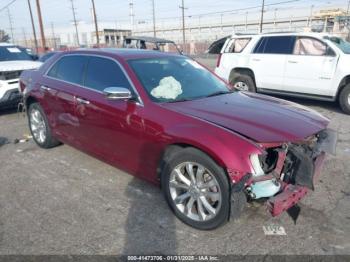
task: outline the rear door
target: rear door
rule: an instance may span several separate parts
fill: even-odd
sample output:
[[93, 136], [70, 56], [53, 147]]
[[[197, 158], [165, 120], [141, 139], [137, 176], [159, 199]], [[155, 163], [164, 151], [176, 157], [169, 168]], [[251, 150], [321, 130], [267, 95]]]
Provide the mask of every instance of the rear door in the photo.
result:
[[103, 90], [108, 87], [123, 87], [129, 89], [133, 94], [133, 89], [129, 80], [119, 64], [114, 60], [110, 58], [97, 56], [90, 56], [87, 66], [84, 83], [84, 87], [80, 88], [76, 98], [77, 103], [76, 108], [76, 114], [79, 124], [79, 137], [84, 144], [84, 149], [111, 163], [115, 164], [131, 172], [135, 172], [138, 167], [139, 155], [143, 128], [141, 115], [144, 107], [135, 101], [123, 100], [108, 100], [103, 93]]
[[251, 38], [247, 37], [245, 38], [234, 38], [230, 39], [228, 43], [224, 46], [224, 49], [220, 59], [220, 64], [218, 69], [217, 67], [217, 72], [221, 77], [228, 78], [225, 80], [229, 81], [231, 79], [228, 79], [230, 75], [230, 73], [233, 68], [246, 66], [248, 62], [248, 56], [243, 55], [242, 53], [251, 40]]
[[80, 142], [77, 138], [78, 131], [77, 128], [79, 125], [75, 112], [75, 96], [77, 91], [83, 80], [83, 75], [87, 62], [87, 57], [79, 55], [67, 55], [62, 57], [52, 66], [48, 72], [42, 79], [40, 88], [44, 95], [44, 100], [47, 105], [49, 118], [55, 133], [65, 140], [69, 140], [71, 143], [76, 144]]
[[283, 90], [283, 82], [285, 70], [285, 66], [287, 55], [292, 54], [295, 38], [296, 37], [290, 36], [267, 36], [261, 38], [255, 47], [250, 57], [250, 66], [253, 71], [255, 75], [255, 79], [257, 88], [261, 88], [275, 90]]
[[309, 37], [298, 37], [295, 43], [295, 46], [292, 55], [288, 56], [286, 64], [285, 78], [284, 81], [285, 91], [299, 93], [305, 93], [326, 96], [332, 96], [333, 94], [331, 87], [333, 78], [335, 73], [338, 60], [338, 58], [334, 51], [325, 43], [315, 38]]

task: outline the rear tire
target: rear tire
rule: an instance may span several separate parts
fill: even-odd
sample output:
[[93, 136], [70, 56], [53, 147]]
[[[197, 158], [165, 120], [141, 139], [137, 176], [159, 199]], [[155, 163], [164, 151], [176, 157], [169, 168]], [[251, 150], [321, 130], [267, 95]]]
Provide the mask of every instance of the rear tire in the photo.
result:
[[60, 144], [60, 142], [52, 136], [52, 132], [49, 126], [47, 118], [42, 108], [39, 103], [33, 103], [29, 105], [28, 112], [28, 117], [29, 127], [34, 140], [38, 146], [39, 146], [43, 148], [51, 148], [56, 146]]
[[[176, 151], [168, 158], [161, 175], [161, 180], [162, 190], [170, 207], [178, 218], [185, 223], [195, 228], [203, 230], [208, 230], [216, 228], [227, 222], [229, 218], [230, 206], [230, 188], [228, 179], [223, 169], [216, 164], [211, 158], [204, 153], [194, 148], [190, 147]], [[192, 178], [190, 173], [193, 174]]]
[[230, 81], [231, 84], [237, 89], [243, 91], [247, 91], [256, 93], [256, 88], [255, 83], [252, 77], [246, 74], [235, 73]]
[[342, 90], [339, 95], [339, 104], [344, 113], [349, 114], [350, 114], [350, 84], [347, 84]]

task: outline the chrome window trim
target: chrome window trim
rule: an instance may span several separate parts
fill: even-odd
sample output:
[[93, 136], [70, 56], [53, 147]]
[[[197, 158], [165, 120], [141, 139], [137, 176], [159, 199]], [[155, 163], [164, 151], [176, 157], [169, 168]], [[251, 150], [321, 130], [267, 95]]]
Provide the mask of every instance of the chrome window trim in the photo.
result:
[[55, 65], [63, 58], [69, 56], [79, 56], [98, 57], [103, 58], [111, 60], [116, 63], [118, 67], [119, 67], [126, 78], [135, 94], [136, 94], [137, 98], [136, 104], [141, 106], [145, 106], [136, 88], [132, 82], [129, 76], [123, 67], [120, 63], [120, 62], [115, 59], [108, 56], [103, 55], [89, 54], [82, 54], [78, 53], [76, 54], [66, 54], [61, 56], [58, 60], [51, 64], [44, 74], [43, 73], [43, 77], [58, 81], [69, 84], [73, 85], [93, 91], [100, 94], [103, 94], [103, 92], [86, 86], [75, 83], [52, 77], [48, 75], [49, 72], [52, 68]]

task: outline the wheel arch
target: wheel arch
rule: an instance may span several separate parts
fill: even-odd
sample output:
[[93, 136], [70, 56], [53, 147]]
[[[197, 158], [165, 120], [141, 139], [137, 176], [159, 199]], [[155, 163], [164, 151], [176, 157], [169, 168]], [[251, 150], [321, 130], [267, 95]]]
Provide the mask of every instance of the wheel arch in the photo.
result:
[[223, 161], [220, 160], [217, 156], [210, 152], [204, 149], [194, 145], [190, 143], [184, 143], [178, 142], [176, 143], [168, 144], [165, 148], [163, 152], [160, 157], [157, 170], [157, 175], [159, 180], [161, 180], [161, 175], [163, 170], [168, 162], [167, 162], [171, 156], [173, 154], [181, 150], [188, 148], [192, 148], [202, 152], [212, 159], [219, 167], [223, 169], [226, 176], [230, 184], [231, 184], [231, 180], [227, 171], [227, 168]]
[[229, 75], [229, 79], [228, 77], [229, 83], [232, 83], [233, 78], [238, 74], [243, 74], [248, 75], [253, 79], [255, 86], [256, 84], [255, 75], [253, 70], [251, 68], [245, 67], [236, 67], [232, 69]]
[[339, 96], [342, 90], [349, 84], [350, 84], [350, 75], [347, 75], [343, 77], [338, 86], [337, 93], [336, 92], [335, 100], [339, 100]]
[[34, 103], [38, 103], [38, 101], [35, 97], [31, 96], [27, 96], [29, 97], [26, 97], [24, 103], [27, 110], [28, 110], [29, 106]]

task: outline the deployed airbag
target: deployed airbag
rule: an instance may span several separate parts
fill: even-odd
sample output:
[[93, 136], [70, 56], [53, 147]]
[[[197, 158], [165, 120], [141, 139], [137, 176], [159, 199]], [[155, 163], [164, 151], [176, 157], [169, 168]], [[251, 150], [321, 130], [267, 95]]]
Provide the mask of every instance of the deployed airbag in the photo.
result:
[[182, 95], [182, 89], [181, 85], [174, 77], [170, 76], [161, 79], [158, 86], [151, 91], [151, 95], [157, 98], [172, 99], [176, 99], [181, 93]]

